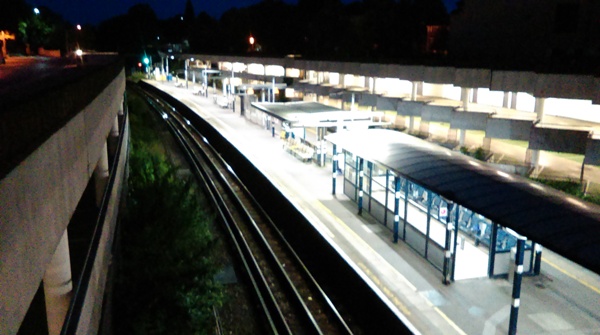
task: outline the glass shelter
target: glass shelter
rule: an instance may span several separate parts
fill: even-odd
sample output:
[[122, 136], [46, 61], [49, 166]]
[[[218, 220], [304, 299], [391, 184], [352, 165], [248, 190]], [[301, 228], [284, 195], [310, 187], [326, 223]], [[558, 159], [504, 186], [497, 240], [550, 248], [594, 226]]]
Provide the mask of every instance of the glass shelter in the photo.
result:
[[[516, 248], [520, 235], [476, 211], [470, 209], [464, 203], [435, 191], [428, 184], [428, 180], [435, 180], [435, 171], [429, 171], [430, 179], [420, 180], [403, 171], [402, 166], [394, 166], [385, 161], [398, 154], [389, 149], [389, 143], [377, 142], [373, 136], [347, 135], [355, 141], [359, 138], [372, 139], [373, 146], [382, 145], [387, 156], [382, 159], [375, 158], [380, 152], [376, 148], [366, 151], [361, 147], [355, 147], [347, 142], [337, 140], [346, 134], [342, 132], [326, 138], [334, 144], [334, 168], [333, 172], [334, 194], [338, 176], [343, 170], [342, 192], [357, 204], [359, 214], [366, 212], [390, 230], [393, 241], [402, 240], [443, 274], [444, 282], [479, 277], [510, 277], [514, 267]], [[535, 244], [528, 239], [524, 244], [524, 257], [523, 266], [524, 274], [539, 274], [539, 262], [541, 258], [541, 248], [538, 254], [534, 253]], [[468, 178], [453, 186], [466, 189], [472, 187]], [[396, 132], [384, 130], [368, 130], [368, 135], [377, 132]], [[419, 171], [437, 168], [425, 165]], [[445, 155], [458, 155], [460, 154], [441, 152]], [[337, 151], [338, 145], [343, 147], [342, 152]], [[456, 156], [457, 160], [466, 158]], [[437, 150], [449, 150], [437, 147]], [[417, 166], [412, 162], [412, 169]]]

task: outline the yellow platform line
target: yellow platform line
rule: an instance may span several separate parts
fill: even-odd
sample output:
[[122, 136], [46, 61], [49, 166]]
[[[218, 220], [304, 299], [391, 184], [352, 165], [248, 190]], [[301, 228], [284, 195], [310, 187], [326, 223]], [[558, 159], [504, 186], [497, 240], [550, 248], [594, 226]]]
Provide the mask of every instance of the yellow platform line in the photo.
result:
[[544, 262], [551, 266], [560, 272], [573, 279], [598, 294], [600, 294], [600, 289], [589, 283], [579, 278], [565, 270], [560, 267], [552, 262], [546, 259], [542, 258], [543, 262]]
[[[377, 277], [361, 262], [357, 264], [382, 291], [392, 302], [399, 309], [406, 315], [411, 315], [410, 311], [388, 287], [381, 284], [381, 280]], [[439, 308], [434, 306], [425, 296], [424, 298], [444, 320], [460, 335], [468, 335], [443, 312]], [[332, 211], [321, 202], [317, 201], [318, 206], [332, 217], [333, 217], [336, 222], [347, 231], [355, 236], [355, 237], [360, 238], [354, 231], [347, 226], [344, 222], [331, 212]], [[403, 280], [413, 291], [417, 291], [416, 287], [405, 278], [402, 276]], [[367, 247], [371, 249], [372, 252], [377, 253], [375, 250], [365, 243]]]

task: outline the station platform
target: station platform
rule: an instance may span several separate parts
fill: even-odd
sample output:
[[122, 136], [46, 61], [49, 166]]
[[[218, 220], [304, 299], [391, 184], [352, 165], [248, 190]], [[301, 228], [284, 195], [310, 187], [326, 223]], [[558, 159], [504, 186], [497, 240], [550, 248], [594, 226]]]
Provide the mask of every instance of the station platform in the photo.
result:
[[[343, 176], [338, 177], [336, 196], [331, 194], [331, 166], [320, 167], [313, 163], [303, 162], [284, 150], [282, 140], [270, 131], [213, 102], [213, 98], [194, 95], [192, 88], [185, 89], [168, 82], [147, 81], [153, 85], [177, 98], [209, 122], [263, 172], [267, 177], [310, 221], [355, 268], [377, 293], [412, 326], [415, 334], [507, 334], [511, 302], [512, 283], [506, 279], [493, 279], [466, 275], [448, 285], [442, 284], [442, 274], [404, 242], [393, 243], [390, 230], [377, 222], [367, 214], [357, 215], [357, 205], [344, 195], [341, 188]], [[544, 248], [541, 275], [523, 278], [518, 324], [518, 334], [600, 334], [600, 277]], [[467, 243], [466, 248], [475, 247]]]

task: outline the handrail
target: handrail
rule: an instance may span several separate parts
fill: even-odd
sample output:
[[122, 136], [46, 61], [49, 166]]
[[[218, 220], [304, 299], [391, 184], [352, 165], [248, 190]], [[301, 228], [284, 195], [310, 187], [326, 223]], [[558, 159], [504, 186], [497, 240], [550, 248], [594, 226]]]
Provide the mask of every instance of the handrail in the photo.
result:
[[93, 271], [98, 249], [105, 224], [108, 206], [117, 175], [125, 133], [125, 127], [127, 124], [128, 112], [127, 108], [124, 108], [123, 117], [121, 124], [122, 131], [120, 133], [116, 153], [113, 158], [113, 163], [110, 170], [108, 183], [103, 195], [98, 218], [95, 225], [93, 234], [83, 267], [82, 271], [77, 282], [71, 302], [61, 330], [61, 335], [73, 335], [77, 333], [79, 322], [87, 293], [90, 280]]

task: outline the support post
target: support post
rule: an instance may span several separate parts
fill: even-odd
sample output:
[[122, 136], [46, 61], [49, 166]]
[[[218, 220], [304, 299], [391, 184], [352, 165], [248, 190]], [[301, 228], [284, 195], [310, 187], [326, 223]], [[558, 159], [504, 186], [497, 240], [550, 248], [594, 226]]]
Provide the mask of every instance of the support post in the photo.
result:
[[542, 249], [543, 249], [541, 245], [537, 243], [534, 244], [535, 256], [534, 262], [533, 273], [535, 275], [540, 275], [542, 256]]
[[338, 164], [339, 164], [338, 160], [337, 149], [337, 145], [333, 143], [333, 147], [332, 168], [332, 195], [336, 195], [336, 184], [337, 176]]
[[521, 287], [523, 271], [523, 263], [524, 253], [525, 239], [522, 237], [518, 237], [517, 242], [515, 260], [515, 269], [513, 286], [512, 295], [512, 302], [509, 323], [509, 335], [517, 335], [517, 327], [518, 315], [520, 304], [520, 299]]
[[503, 100], [502, 107], [505, 108], [509, 108], [510, 94], [510, 92], [505, 92], [507, 91], [503, 92]]
[[60, 334], [72, 297], [72, 279], [67, 230], [65, 230], [46, 270], [43, 277], [44, 294], [45, 296], [48, 331], [48, 335], [56, 335]]
[[448, 285], [451, 283], [450, 272], [450, 263], [452, 254], [451, 243], [453, 224], [450, 219], [446, 224], [445, 241], [444, 252], [443, 275], [443, 284]]
[[94, 178], [96, 194], [96, 204], [99, 208], [101, 205], [105, 189], [107, 185], [109, 177], [109, 168], [107, 148], [107, 143], [105, 142], [102, 150], [100, 158], [98, 162], [94, 171]]
[[[452, 250], [456, 250], [457, 243], [458, 239], [460, 212], [460, 205], [457, 203], [455, 203], [455, 209], [454, 230], [454, 238], [452, 242], [453, 243], [452, 248]], [[456, 263], [456, 252], [452, 252], [452, 259], [450, 273], [450, 280], [454, 282], [454, 278]]]
[[492, 223], [491, 238], [489, 251], [488, 268], [488, 277], [493, 277], [494, 275], [495, 262], [496, 252], [497, 237], [498, 231], [498, 224], [493, 222]]
[[412, 82], [411, 93], [411, 101], [415, 101], [417, 100], [417, 96], [418, 82], [414, 81]]
[[186, 85], [186, 89], [188, 89], [188, 71], [189, 61], [187, 58], [184, 63], [185, 66], [184, 73]]
[[517, 92], [511, 92], [511, 103], [510, 108], [516, 110], [517, 108]]
[[359, 157], [358, 160], [358, 174], [359, 178], [358, 187], [358, 196], [359, 194], [358, 201], [358, 214], [360, 215], [362, 214], [363, 206], [363, 188], [364, 170], [363, 172], [364, 159]]
[[399, 202], [401, 189], [401, 181], [399, 176], [395, 176], [394, 179], [394, 192], [395, 196], [394, 203], [394, 215], [393, 238], [393, 242], [396, 243], [398, 242], [399, 226]]
[[535, 98], [534, 111], [536, 115], [536, 121], [542, 122], [544, 114], [545, 100], [546, 99], [541, 97], [537, 97]]
[[404, 205], [405, 203], [404, 210], [404, 215], [403, 220], [404, 220], [402, 237], [403, 235], [403, 241], [406, 237], [406, 227], [408, 223], [408, 216], [407, 218], [408, 213], [409, 185], [410, 182], [406, 179], [405, 180], [405, 188]]
[[464, 111], [468, 111], [469, 107], [469, 103], [471, 90], [470, 88], [461, 88], [461, 95], [462, 107]]
[[424, 192], [427, 196], [427, 213], [426, 226], [425, 247], [424, 255], [427, 260], [429, 242], [430, 240], [430, 230], [431, 218], [432, 196], [432, 192], [431, 192], [427, 190]]

